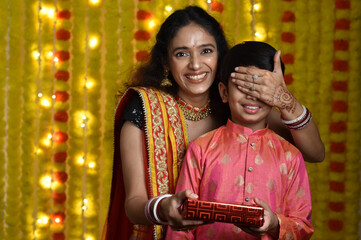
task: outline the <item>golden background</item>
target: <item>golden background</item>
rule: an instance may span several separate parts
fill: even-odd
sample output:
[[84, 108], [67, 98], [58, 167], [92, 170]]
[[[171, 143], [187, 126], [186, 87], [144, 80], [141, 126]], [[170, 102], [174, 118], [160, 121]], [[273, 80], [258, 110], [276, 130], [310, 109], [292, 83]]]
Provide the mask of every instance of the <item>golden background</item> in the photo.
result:
[[313, 196], [313, 224], [316, 229], [312, 239], [359, 239], [360, 205], [360, 135], [361, 109], [360, 105], [361, 45], [361, 0], [229, 0], [209, 1], [151, 0], [145, 1], [127, 0], [1, 0], [0, 5], [0, 230], [0, 239], [10, 240], [23, 239], [79, 239], [90, 240], [99, 239], [107, 209], [111, 174], [113, 143], [112, 128], [116, 92], [127, 79], [131, 68], [146, 57], [160, 23], [174, 10], [192, 4], [200, 6], [206, 10], [222, 24], [230, 45], [246, 40], [264, 40], [282, 51], [282, 58], [286, 65], [285, 79], [290, 89], [300, 101], [310, 109], [317, 124], [326, 147], [326, 157], [323, 163], [307, 164]]

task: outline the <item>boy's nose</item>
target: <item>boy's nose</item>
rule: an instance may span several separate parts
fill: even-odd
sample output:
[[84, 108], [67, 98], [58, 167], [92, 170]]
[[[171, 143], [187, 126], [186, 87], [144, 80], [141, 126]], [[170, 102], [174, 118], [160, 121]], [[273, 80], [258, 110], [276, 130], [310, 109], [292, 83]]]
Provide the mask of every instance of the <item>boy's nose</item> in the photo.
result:
[[246, 94], [246, 98], [252, 100], [256, 101], [257, 99], [257, 98], [250, 95]]

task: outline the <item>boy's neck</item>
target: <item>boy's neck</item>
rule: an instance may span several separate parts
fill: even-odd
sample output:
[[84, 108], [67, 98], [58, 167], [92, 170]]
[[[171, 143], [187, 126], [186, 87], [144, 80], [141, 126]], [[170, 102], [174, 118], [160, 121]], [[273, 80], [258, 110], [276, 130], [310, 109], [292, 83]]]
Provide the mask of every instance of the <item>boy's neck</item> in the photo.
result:
[[250, 123], [237, 121], [233, 121], [233, 120], [232, 118], [232, 122], [237, 123], [235, 124], [241, 125], [245, 127], [249, 128], [254, 132], [258, 130], [260, 130], [266, 128], [266, 119], [260, 121], [255, 123]]

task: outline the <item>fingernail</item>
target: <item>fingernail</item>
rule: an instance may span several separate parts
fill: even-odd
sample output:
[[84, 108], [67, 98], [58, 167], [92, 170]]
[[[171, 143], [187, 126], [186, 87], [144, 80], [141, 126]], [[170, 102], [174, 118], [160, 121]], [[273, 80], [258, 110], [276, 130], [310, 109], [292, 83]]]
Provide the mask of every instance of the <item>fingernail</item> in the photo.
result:
[[193, 198], [198, 198], [198, 195], [194, 193], [192, 193], [191, 196]]
[[238, 69], [238, 67], [235, 67], [235, 71], [239, 70]]
[[231, 77], [235, 77], [235, 73], [231, 73]]
[[236, 81], [236, 79], [231, 79], [234, 84]]

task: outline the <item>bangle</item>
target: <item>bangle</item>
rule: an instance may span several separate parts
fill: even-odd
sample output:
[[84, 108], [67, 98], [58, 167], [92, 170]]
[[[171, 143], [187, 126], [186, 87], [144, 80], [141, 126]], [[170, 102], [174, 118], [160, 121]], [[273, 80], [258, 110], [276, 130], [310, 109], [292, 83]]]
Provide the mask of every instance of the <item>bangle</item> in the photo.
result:
[[171, 197], [173, 195], [169, 194], [165, 194], [161, 196], [157, 196], [159, 197], [157, 198], [153, 208], [153, 215], [155, 219], [160, 226], [160, 224], [165, 225], [169, 223], [162, 221], [161, 221], [159, 217], [158, 218], [157, 209], [158, 205], [163, 198]]
[[303, 113], [298, 117], [296, 119], [290, 120], [286, 120], [282, 119], [282, 122], [286, 125], [293, 124], [302, 120], [305, 116], [307, 112], [307, 110], [305, 106], [303, 105], [302, 104], [303, 109]]
[[154, 197], [149, 200], [148, 201], [146, 205], [145, 206], [145, 215], [148, 221], [154, 224], [154, 225], [158, 224], [158, 223], [154, 217], [152, 215], [150, 209], [151, 203], [156, 199], [160, 197], [158, 196], [156, 197]]
[[287, 121], [283, 119], [282, 120], [282, 121], [289, 129], [298, 130], [305, 128], [311, 121], [312, 117], [311, 113], [307, 108], [302, 105], [304, 112], [297, 118], [293, 120]]
[[310, 112], [308, 112], [307, 118], [301, 123], [295, 126], [289, 127], [291, 129], [299, 130], [304, 128], [311, 122], [312, 116]]
[[307, 108], [306, 111], [306, 115], [301, 119], [299, 121], [292, 124], [285, 124], [289, 129], [298, 130], [305, 128], [311, 121], [312, 117], [311, 113]]

